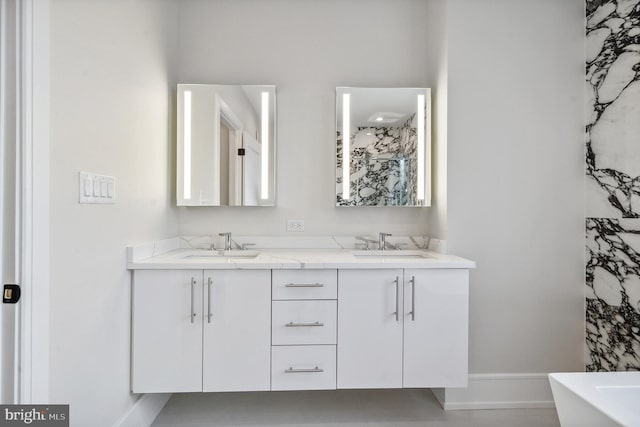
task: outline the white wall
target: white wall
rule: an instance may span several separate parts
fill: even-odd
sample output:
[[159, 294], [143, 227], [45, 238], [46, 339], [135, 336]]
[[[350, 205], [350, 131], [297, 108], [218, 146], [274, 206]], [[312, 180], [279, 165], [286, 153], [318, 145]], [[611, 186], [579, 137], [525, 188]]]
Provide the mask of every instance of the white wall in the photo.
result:
[[563, 371], [584, 369], [583, 259], [584, 255], [583, 66], [584, 14], [582, 0], [559, 1], [555, 0], [449, 0], [448, 21], [449, 57], [448, 96], [448, 239], [450, 252], [477, 260], [478, 267], [471, 275], [470, 318], [470, 371], [474, 373]]
[[428, 72], [431, 77], [433, 113], [432, 122], [432, 202], [427, 218], [427, 228], [429, 236], [447, 240], [447, 94], [448, 64], [447, 55], [448, 49], [447, 30], [447, 0], [428, 0], [427, 5], [427, 15], [440, 17], [429, 22], [428, 31], [429, 46], [427, 50], [428, 60]]
[[[154, 0], [57, 0], [51, 2], [51, 369], [51, 402], [70, 403], [72, 426], [110, 426], [132, 406], [136, 397], [130, 394], [130, 276], [126, 268], [125, 247], [130, 244], [176, 235], [177, 231], [170, 176], [173, 168], [174, 83], [171, 51], [175, 50], [177, 10], [173, 2]], [[116, 205], [78, 205], [78, 171], [113, 175], [117, 178]]]
[[431, 86], [435, 79], [429, 72], [429, 24], [444, 18], [429, 15], [427, 0], [335, 0], [321, 1], [261, 0], [191, 0], [180, 4], [180, 31], [178, 77], [179, 83], [277, 84], [278, 144], [277, 208], [179, 208], [179, 231], [183, 234], [205, 234], [229, 231], [238, 234], [270, 235], [285, 234], [286, 219], [304, 219], [307, 235], [346, 234], [373, 234], [383, 231], [399, 234], [425, 233], [427, 210], [418, 208], [393, 209], [365, 208], [335, 208], [335, 86]]
[[[307, 234], [425, 233], [433, 231], [448, 238], [451, 251], [479, 262], [472, 275], [470, 368], [472, 373], [573, 371], [583, 368], [583, 142], [582, 138], [583, 20], [582, 0], [449, 0], [446, 24], [442, 1], [334, 0], [325, 1], [257, 0], [192, 0], [175, 4], [157, 0], [57, 0], [51, 4], [51, 143], [51, 402], [71, 403], [74, 425], [110, 425], [134, 404], [129, 391], [130, 278], [125, 268], [125, 245], [182, 233], [284, 234], [286, 218], [306, 219]], [[438, 105], [448, 105], [448, 200], [436, 216], [424, 209], [338, 209], [334, 207], [334, 90], [336, 86], [432, 86], [442, 94], [448, 77], [448, 99], [441, 97]], [[278, 85], [278, 208], [175, 208], [174, 100], [171, 94], [175, 83], [270, 84]], [[116, 175], [118, 203], [113, 206], [77, 204], [77, 171]], [[443, 51], [442, 32], [433, 32], [433, 24], [445, 29], [449, 52]], [[449, 55], [448, 73], [432, 60]], [[170, 54], [178, 46], [177, 58]]]
[[[184, 208], [179, 211], [179, 232], [189, 235], [230, 231], [240, 234], [284, 234], [285, 218], [306, 219], [307, 234], [365, 234], [384, 230], [396, 233], [425, 233], [449, 239], [449, 251], [478, 261], [479, 268], [472, 273], [470, 366], [472, 373], [541, 372], [583, 368], [584, 327], [582, 262], [584, 247], [583, 186], [583, 5], [581, 0], [559, 1], [492, 0], [364, 1], [293, 2], [281, 0], [191, 1], [181, 4], [178, 81], [188, 83], [273, 83], [278, 85], [279, 140], [278, 207], [272, 209]], [[334, 87], [343, 85], [366, 86], [429, 86], [435, 89], [438, 168], [435, 183], [435, 206], [430, 209], [334, 209], [333, 176]]]

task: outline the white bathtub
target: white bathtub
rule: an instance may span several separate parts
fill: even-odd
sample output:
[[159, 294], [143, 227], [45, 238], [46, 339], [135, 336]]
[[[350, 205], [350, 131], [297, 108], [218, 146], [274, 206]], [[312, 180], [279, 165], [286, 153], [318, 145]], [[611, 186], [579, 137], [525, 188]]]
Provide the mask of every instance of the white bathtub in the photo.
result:
[[640, 372], [593, 372], [589, 373], [553, 373], [548, 375], [559, 418], [562, 427], [575, 427], [640, 426]]

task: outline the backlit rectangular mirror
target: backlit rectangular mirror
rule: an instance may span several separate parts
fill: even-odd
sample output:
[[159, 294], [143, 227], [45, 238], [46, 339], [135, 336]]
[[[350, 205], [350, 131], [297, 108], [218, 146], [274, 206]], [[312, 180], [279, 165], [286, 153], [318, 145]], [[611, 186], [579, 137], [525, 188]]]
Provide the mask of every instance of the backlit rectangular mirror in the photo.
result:
[[336, 92], [336, 206], [431, 206], [431, 93], [429, 88], [367, 88], [337, 87]]
[[201, 84], [177, 84], [177, 206], [275, 206], [276, 98], [275, 85], [223, 85]]

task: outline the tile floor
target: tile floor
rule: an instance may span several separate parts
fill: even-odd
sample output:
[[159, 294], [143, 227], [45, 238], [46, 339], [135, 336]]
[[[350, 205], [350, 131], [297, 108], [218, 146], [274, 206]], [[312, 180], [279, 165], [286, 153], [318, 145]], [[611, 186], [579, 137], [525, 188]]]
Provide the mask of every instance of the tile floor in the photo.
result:
[[340, 390], [336, 391], [313, 391], [246, 393], [212, 393], [174, 394], [153, 423], [152, 427], [296, 426], [311, 427], [413, 427], [422, 426], [443, 427], [558, 427], [559, 423], [555, 409], [526, 409], [443, 411], [435, 398], [429, 390]]

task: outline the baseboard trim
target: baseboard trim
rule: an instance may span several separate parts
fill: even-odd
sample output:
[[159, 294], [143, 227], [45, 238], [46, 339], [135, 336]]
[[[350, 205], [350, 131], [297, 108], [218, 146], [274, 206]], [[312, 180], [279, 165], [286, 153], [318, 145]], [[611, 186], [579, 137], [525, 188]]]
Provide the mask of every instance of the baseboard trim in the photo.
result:
[[132, 408], [115, 423], [112, 427], [149, 427], [153, 422], [172, 395], [173, 394], [157, 394], [143, 394], [135, 403]]
[[548, 379], [548, 374], [529, 373], [521, 374], [499, 374], [469, 374], [468, 388], [460, 388], [432, 389], [433, 393], [443, 409], [448, 410], [493, 409], [545, 408], [551, 408], [555, 407]]

